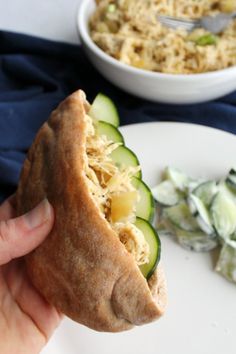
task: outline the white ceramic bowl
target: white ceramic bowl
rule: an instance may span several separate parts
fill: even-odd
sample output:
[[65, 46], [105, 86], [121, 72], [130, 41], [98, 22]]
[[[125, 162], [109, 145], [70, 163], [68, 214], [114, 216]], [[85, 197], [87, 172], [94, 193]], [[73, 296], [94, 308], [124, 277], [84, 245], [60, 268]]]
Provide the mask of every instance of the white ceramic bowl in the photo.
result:
[[81, 0], [77, 18], [77, 22], [80, 38], [85, 51], [90, 60], [100, 73], [111, 82], [120, 88], [130, 93], [145, 99], [167, 103], [182, 104], [199, 103], [218, 98], [236, 90], [236, 66], [221, 70], [207, 73], [187, 75], [176, 75], [153, 72], [135, 68], [125, 64], [111, 57], [101, 50], [92, 40], [89, 33], [88, 24], [88, 20], [90, 16], [94, 11], [96, 6], [94, 0]]

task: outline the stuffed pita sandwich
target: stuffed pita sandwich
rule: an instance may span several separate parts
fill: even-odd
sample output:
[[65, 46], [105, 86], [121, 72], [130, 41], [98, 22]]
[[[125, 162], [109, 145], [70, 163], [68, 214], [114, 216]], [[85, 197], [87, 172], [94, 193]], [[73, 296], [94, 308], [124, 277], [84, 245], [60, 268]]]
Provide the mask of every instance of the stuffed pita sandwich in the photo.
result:
[[40, 129], [29, 151], [23, 167], [17, 192], [17, 205], [18, 215], [25, 213], [34, 207], [44, 198], [48, 198], [55, 211], [55, 222], [51, 233], [39, 247], [26, 257], [27, 270], [34, 285], [47, 300], [59, 310], [72, 319], [95, 330], [113, 332], [121, 331], [156, 320], [163, 314], [166, 304], [166, 290], [164, 274], [159, 265], [160, 245], [158, 237], [148, 221], [150, 214], [143, 205], [148, 202], [148, 194], [140, 192], [147, 187], [140, 179], [140, 168], [135, 161], [135, 155], [123, 145], [122, 137], [116, 128], [107, 122], [100, 122], [94, 117], [102, 106], [105, 119], [110, 110], [114, 117], [115, 108], [105, 104], [106, 98], [102, 95], [91, 107], [87, 101], [84, 92], [79, 90], [64, 100], [52, 114], [49, 119]]

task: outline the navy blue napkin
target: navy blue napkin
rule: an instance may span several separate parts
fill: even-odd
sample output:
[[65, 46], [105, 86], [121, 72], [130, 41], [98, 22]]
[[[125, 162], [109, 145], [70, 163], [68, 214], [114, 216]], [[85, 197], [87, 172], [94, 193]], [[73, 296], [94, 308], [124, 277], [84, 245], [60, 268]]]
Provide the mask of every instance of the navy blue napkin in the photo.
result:
[[81, 88], [86, 92], [89, 100], [93, 99], [98, 92], [103, 92], [112, 98], [117, 105], [121, 116], [121, 125], [140, 122], [157, 121], [174, 121], [189, 122], [211, 126], [231, 132], [236, 134], [236, 92], [219, 100], [203, 104], [183, 106], [159, 104], [146, 101], [132, 96], [118, 89], [103, 78], [89, 63], [80, 46], [76, 46], [54, 42], [24, 35], [0, 31], [0, 202], [15, 190], [19, 176], [20, 170], [27, 151], [38, 129], [61, 100], [76, 89]]

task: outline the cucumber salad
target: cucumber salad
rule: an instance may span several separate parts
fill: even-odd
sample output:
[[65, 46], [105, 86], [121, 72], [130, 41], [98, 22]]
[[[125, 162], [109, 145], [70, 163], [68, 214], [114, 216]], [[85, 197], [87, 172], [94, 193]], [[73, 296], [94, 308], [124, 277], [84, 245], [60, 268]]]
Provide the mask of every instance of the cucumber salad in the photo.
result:
[[127, 250], [133, 257], [144, 277], [149, 280], [153, 274], [159, 262], [161, 249], [161, 244], [157, 232], [151, 224], [154, 216], [154, 200], [151, 191], [142, 179], [142, 174], [138, 158], [125, 144], [123, 136], [118, 129], [119, 125], [119, 117], [117, 109], [111, 99], [100, 92], [96, 97], [89, 109], [86, 117], [87, 135], [86, 149], [88, 160], [86, 172], [91, 193], [98, 207]]
[[219, 181], [213, 180], [193, 179], [183, 172], [175, 168], [167, 167], [164, 172], [162, 181], [151, 190], [157, 205], [157, 230], [161, 233], [168, 233], [175, 236], [178, 243], [185, 248], [199, 252], [210, 251], [217, 247], [221, 247], [220, 254], [215, 269], [227, 279], [236, 283], [236, 169], [232, 168], [224, 178]]

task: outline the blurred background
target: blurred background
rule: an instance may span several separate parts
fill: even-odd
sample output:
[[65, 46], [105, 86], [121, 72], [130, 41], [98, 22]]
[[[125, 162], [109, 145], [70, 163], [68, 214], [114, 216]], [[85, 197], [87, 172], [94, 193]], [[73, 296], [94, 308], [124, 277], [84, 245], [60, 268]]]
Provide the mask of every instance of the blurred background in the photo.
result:
[[69, 42], [70, 43], [78, 43], [78, 37], [76, 27], [76, 21], [75, 17], [80, 0], [48, 0], [44, 1], [28, 0], [7, 0], [9, 1], [0, 0], [0, 29], [15, 31], [33, 35], [40, 36], [45, 38]]

